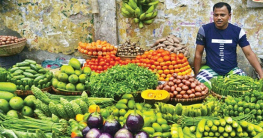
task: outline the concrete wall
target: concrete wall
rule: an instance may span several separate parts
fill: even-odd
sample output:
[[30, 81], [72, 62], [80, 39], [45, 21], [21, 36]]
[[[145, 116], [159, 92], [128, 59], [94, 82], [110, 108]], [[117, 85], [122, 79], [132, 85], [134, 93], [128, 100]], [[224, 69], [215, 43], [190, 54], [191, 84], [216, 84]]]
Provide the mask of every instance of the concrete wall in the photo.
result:
[[[152, 24], [139, 29], [138, 24], [134, 24], [132, 19], [124, 18], [120, 13], [120, 9], [122, 4], [122, 0], [98, 0], [100, 12], [99, 14], [92, 14], [92, 5], [91, 0], [43, 0], [38, 2], [37, 0], [13, 0], [0, 3], [0, 29], [6, 30], [6, 27], [12, 30], [17, 31], [20, 36], [28, 38], [28, 49], [21, 54], [25, 57], [37, 58], [34, 56], [43, 56], [39, 60], [47, 58], [55, 58], [59, 52], [61, 57], [65, 54], [72, 56], [80, 56], [76, 50], [79, 41], [86, 42], [99, 39], [104, 39], [116, 45], [123, 43], [128, 39], [132, 41], [139, 41], [142, 47], [146, 47], [152, 44], [159, 38], [165, 37], [170, 33], [182, 38], [184, 43], [189, 47], [191, 54], [189, 61], [192, 65], [195, 47], [195, 38], [199, 27], [203, 24], [212, 22], [212, 6], [220, 0], [161, 0], [157, 8], [159, 12], [156, 18]], [[263, 12], [262, 8], [247, 8], [247, 2], [252, 0], [221, 0], [229, 3], [232, 7], [232, 18], [230, 22], [241, 27], [246, 31], [248, 39], [254, 52], [258, 55], [263, 54], [263, 35], [262, 30], [263, 16]], [[247, 74], [252, 75], [253, 70], [244, 55], [241, 49], [238, 49], [238, 59], [240, 68], [244, 69]]]

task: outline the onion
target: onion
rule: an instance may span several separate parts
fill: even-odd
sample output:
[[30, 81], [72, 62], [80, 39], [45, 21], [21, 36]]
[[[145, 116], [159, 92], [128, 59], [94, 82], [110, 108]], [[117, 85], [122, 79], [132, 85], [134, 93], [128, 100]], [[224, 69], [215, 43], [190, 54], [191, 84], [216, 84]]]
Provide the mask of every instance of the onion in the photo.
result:
[[205, 91], [201, 91], [201, 93], [203, 96], [207, 94]]
[[174, 86], [174, 83], [171, 81], [169, 81], [168, 84], [170, 86]]
[[185, 85], [190, 86], [191, 84], [191, 82], [187, 80], [187, 81], [184, 82]]
[[158, 88], [163, 89], [164, 85], [162, 84], [158, 86], [160, 87]]
[[182, 88], [182, 89], [187, 91], [189, 88], [187, 85], [183, 85]]
[[180, 84], [181, 82], [181, 80], [179, 79], [177, 79], [176, 84]]
[[181, 87], [177, 87], [176, 90], [178, 92], [182, 91]]
[[185, 84], [181, 83], [177, 85], [179, 86], [177, 87], [181, 87]]
[[173, 91], [173, 94], [176, 95], [179, 93], [177, 91]]
[[176, 83], [177, 81], [177, 79], [174, 79], [173, 82]]
[[184, 90], [179, 93], [182, 95], [186, 94], [186, 90], [185, 92]]
[[182, 83], [185, 83], [187, 81], [184, 79], [183, 78]]
[[193, 93], [192, 90], [187, 90], [187, 94], [189, 94], [189, 95]]
[[188, 80], [189, 79], [189, 75], [185, 75], [185, 79]]
[[180, 94], [179, 94], [175, 96], [177, 97], [175, 98], [182, 99], [183, 96]]
[[195, 95], [197, 97], [199, 97], [203, 95], [199, 92], [196, 92]]
[[189, 98], [188, 94], [184, 94], [183, 97], [184, 99], [188, 99]]
[[196, 86], [195, 89], [196, 92], [201, 92], [202, 91], [200, 87], [201, 86]]
[[190, 86], [191, 88], [195, 88], [196, 86], [196, 84], [195, 83], [191, 83]]
[[191, 82], [194, 82], [196, 80], [193, 78], [189, 78], [190, 83]]
[[168, 93], [170, 94], [170, 98], [173, 98], [174, 96], [174, 94], [172, 93]]
[[181, 76], [177, 76], [177, 80], [178, 79], [182, 80], [184, 78]]
[[169, 79], [169, 81], [173, 81], [174, 79], [174, 77], [172, 75]]
[[175, 91], [176, 87], [175, 86], [171, 86], [170, 89], [171, 92]]
[[165, 85], [163, 89], [164, 90], [168, 91], [169, 93], [171, 90], [171, 89], [169, 85]]
[[189, 97], [191, 98], [195, 98], [195, 94], [190, 94]]
[[195, 93], [195, 89], [193, 88], [191, 89], [192, 93]]
[[174, 78], [178, 78], [176, 77], [178, 76], [177, 73], [174, 73], [173, 76]]

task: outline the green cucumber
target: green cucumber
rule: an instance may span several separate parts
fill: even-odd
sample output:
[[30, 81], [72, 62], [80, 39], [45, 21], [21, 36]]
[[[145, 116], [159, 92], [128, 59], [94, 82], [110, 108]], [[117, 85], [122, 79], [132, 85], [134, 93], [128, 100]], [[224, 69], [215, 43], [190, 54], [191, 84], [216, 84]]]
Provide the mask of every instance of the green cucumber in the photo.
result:
[[26, 69], [25, 72], [28, 72], [33, 74], [37, 74], [38, 73], [34, 70], [30, 69]]
[[37, 65], [31, 64], [29, 65], [32, 70], [38, 71], [38, 68], [35, 66]]
[[15, 84], [10, 82], [0, 82], [0, 91], [14, 92], [17, 90], [15, 89], [17, 89]]
[[19, 69], [19, 67], [14, 67], [10, 69], [9, 72], [12, 73]]
[[36, 64], [36, 61], [28, 59], [25, 59], [25, 62], [27, 62], [31, 64]]
[[23, 72], [23, 74], [27, 77], [31, 78], [35, 78], [35, 76], [31, 73], [27, 72]]
[[16, 63], [17, 68], [18, 67], [22, 67], [27, 66], [31, 63], [27, 62], [23, 61], [24, 62]]
[[10, 92], [4, 91], [0, 91], [0, 99], [4, 99], [8, 101], [13, 97], [14, 97], [14, 94]]

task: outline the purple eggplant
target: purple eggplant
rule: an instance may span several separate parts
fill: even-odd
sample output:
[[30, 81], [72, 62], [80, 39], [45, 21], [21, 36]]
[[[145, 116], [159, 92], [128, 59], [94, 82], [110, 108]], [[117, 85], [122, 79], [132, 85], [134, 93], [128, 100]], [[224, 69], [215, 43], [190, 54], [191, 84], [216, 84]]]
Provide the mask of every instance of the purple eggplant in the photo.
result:
[[102, 128], [102, 132], [107, 133], [108, 133], [112, 136], [114, 136], [117, 131], [121, 128], [121, 124], [111, 115], [112, 116], [109, 116], [105, 122], [104, 126]]
[[90, 129], [87, 125], [82, 131], [82, 134], [84, 138], [85, 138], [86, 135]]
[[119, 130], [119, 132], [118, 130], [114, 136], [114, 138], [133, 138], [133, 136], [131, 132], [128, 130], [123, 128]]
[[102, 133], [99, 138], [114, 138], [108, 133]]
[[138, 132], [135, 136], [135, 138], [149, 138], [149, 134], [143, 131]]
[[95, 112], [91, 113], [87, 119], [87, 125], [91, 128], [99, 128], [100, 129], [103, 125], [103, 118], [98, 112], [97, 114], [97, 109]]
[[136, 133], [141, 130], [144, 125], [144, 120], [142, 116], [137, 113], [136, 112], [136, 108], [133, 113], [129, 114], [129, 116], [128, 116], [126, 121], [126, 125], [129, 131], [133, 132], [131, 133]]
[[96, 128], [93, 128], [89, 130], [85, 137], [86, 138], [99, 138], [99, 137], [101, 134], [100, 130]]

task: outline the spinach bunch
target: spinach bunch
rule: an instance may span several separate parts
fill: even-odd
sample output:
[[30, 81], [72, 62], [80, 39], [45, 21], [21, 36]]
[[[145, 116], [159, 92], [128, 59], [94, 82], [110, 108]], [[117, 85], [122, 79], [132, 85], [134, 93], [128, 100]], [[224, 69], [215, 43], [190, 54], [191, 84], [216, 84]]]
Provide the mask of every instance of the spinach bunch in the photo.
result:
[[130, 64], [120, 66], [120, 65], [113, 66], [113, 67], [109, 69], [105, 72], [95, 75], [91, 75], [89, 82], [87, 82], [88, 89], [91, 94], [91, 96], [96, 97], [103, 97], [114, 98], [119, 97], [126, 93], [134, 93], [142, 91], [148, 89], [155, 89], [158, 84], [158, 79], [156, 75], [156, 74], [144, 67], [141, 67], [135, 64], [130, 63]]

